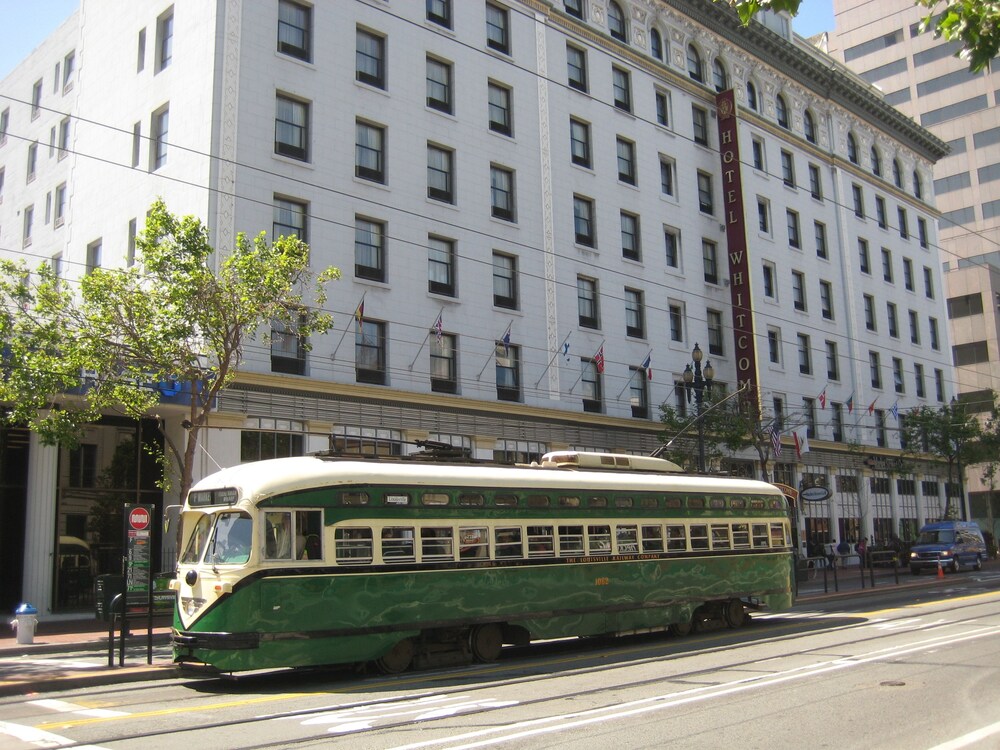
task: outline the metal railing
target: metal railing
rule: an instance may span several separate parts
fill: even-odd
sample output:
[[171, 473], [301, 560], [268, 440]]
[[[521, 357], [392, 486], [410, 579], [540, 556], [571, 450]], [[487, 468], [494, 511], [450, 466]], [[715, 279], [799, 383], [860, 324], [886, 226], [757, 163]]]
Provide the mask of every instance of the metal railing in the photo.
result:
[[891, 567], [895, 584], [899, 585], [899, 559], [896, 551], [886, 551], [870, 551], [862, 555], [856, 552], [845, 555], [836, 555], [831, 559], [827, 555], [798, 558], [796, 565], [795, 588], [798, 597], [801, 582], [815, 580], [822, 575], [824, 593], [830, 593], [831, 579], [834, 592], [840, 592], [841, 575], [845, 582], [857, 575], [861, 589], [876, 587], [876, 567]]

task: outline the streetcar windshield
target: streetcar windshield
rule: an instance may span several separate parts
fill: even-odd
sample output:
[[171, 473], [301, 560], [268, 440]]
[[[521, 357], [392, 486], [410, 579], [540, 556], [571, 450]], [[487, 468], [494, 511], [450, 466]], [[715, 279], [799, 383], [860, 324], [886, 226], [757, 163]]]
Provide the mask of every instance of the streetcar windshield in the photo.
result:
[[211, 526], [214, 517], [206, 514], [200, 517], [189, 541], [181, 560], [182, 563], [195, 563], [200, 560], [206, 544], [208, 540]]
[[217, 564], [242, 564], [247, 562], [250, 556], [253, 524], [250, 516], [244, 513], [227, 512], [218, 514], [217, 519], [205, 559], [206, 563]]

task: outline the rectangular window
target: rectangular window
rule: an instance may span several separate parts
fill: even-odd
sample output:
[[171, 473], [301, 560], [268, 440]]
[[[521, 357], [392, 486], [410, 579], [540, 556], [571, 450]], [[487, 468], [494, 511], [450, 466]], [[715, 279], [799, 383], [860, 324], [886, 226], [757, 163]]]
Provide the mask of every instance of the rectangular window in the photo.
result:
[[495, 306], [510, 309], [518, 309], [517, 261], [515, 257], [503, 253], [493, 252], [493, 302]]
[[102, 240], [99, 239], [88, 244], [86, 251], [86, 273], [88, 274], [96, 269], [101, 267], [102, 263]]
[[275, 153], [302, 161], [309, 161], [309, 115], [310, 107], [308, 103], [278, 94], [276, 98], [275, 133]]
[[763, 288], [765, 298], [772, 300], [776, 300], [776, 268], [772, 262], [764, 262], [762, 266]]
[[908, 291], [914, 291], [914, 285], [913, 264], [911, 259], [903, 257], [902, 261], [904, 276], [904, 288]]
[[26, 247], [32, 244], [33, 218], [34, 209], [33, 205], [25, 208], [23, 213], [22, 236], [22, 245]]
[[905, 386], [903, 368], [903, 363], [901, 359], [894, 357], [892, 361], [895, 394], [905, 394]]
[[800, 374], [812, 374], [810, 336], [801, 333], [797, 334], [798, 346], [799, 368]]
[[888, 334], [893, 338], [899, 338], [897, 306], [891, 302], [887, 302], [887, 320]]
[[924, 266], [923, 271], [925, 291], [925, 296], [929, 299], [934, 299], [935, 295], [934, 291], [933, 272], [931, 268]]
[[274, 196], [273, 208], [272, 242], [280, 237], [296, 237], [304, 242], [308, 242], [306, 227], [307, 207], [304, 203]]
[[720, 284], [718, 256], [718, 249], [716, 243], [704, 238], [702, 242], [703, 252], [703, 277], [706, 283], [715, 284]]
[[59, 131], [59, 139], [58, 146], [59, 150], [58, 159], [61, 160], [65, 158], [69, 153], [70, 141], [70, 118], [66, 117], [60, 122]]
[[590, 359], [582, 359], [581, 364], [582, 371], [580, 381], [582, 393], [583, 408], [585, 412], [594, 413], [601, 413], [603, 409], [603, 400], [601, 372], [603, 368], [597, 361]]
[[702, 212], [710, 215], [714, 213], [714, 195], [712, 175], [699, 170], [697, 173], [697, 185], [699, 209]]
[[10, 109], [8, 107], [0, 111], [0, 146], [6, 145], [10, 119]]
[[620, 218], [622, 253], [623, 257], [638, 262], [641, 258], [640, 231], [639, 218], [637, 215], [624, 211], [620, 211]]
[[600, 327], [597, 288], [597, 280], [578, 275], [577, 280], [578, 302], [578, 321], [580, 326], [595, 329]]
[[936, 351], [940, 349], [940, 345], [937, 319], [930, 317], [928, 319], [930, 344], [932, 349]]
[[511, 89], [498, 83], [492, 81], [488, 82], [488, 108], [489, 130], [507, 136], [513, 136]]
[[517, 402], [521, 401], [520, 357], [520, 347], [499, 341], [495, 345], [495, 364], [497, 399], [503, 401]]
[[359, 178], [385, 184], [386, 180], [385, 159], [385, 128], [377, 125], [356, 121], [356, 154], [355, 175]]
[[723, 334], [722, 313], [715, 310], [706, 310], [706, 319], [708, 332], [709, 350], [710, 354], [719, 356], [723, 356], [725, 352], [723, 338]]
[[883, 247], [881, 250], [881, 254], [883, 274], [883, 280], [889, 283], [893, 283], [893, 269], [891, 253], [889, 249]]
[[625, 307], [626, 335], [635, 338], [645, 338], [643, 291], [625, 288]]
[[795, 187], [795, 176], [793, 155], [789, 151], [781, 150], [781, 166], [783, 183], [789, 187]]
[[385, 223], [359, 217], [355, 219], [355, 277], [383, 282], [386, 280], [385, 263]]
[[356, 382], [365, 383], [384, 385], [387, 383], [386, 372], [386, 346], [385, 323], [365, 319], [356, 325], [355, 352]]
[[670, 127], [670, 110], [671, 102], [669, 92], [661, 90], [656, 90], [655, 95], [655, 106], [657, 123], [662, 126], [666, 127]]
[[138, 32], [137, 43], [137, 61], [136, 72], [140, 73], [144, 70], [146, 49], [146, 29], [144, 28]]
[[356, 80], [380, 89], [386, 89], [385, 49], [386, 41], [385, 37], [364, 29], [358, 28], [356, 32]]
[[878, 352], [870, 351], [869, 353], [870, 375], [871, 384], [873, 388], [882, 389], [882, 382], [880, 366], [880, 356]]
[[587, 60], [586, 51], [567, 43], [567, 54], [568, 84], [571, 88], [584, 92], [588, 92]]
[[127, 246], [126, 263], [128, 267], [134, 266], [136, 255], [137, 219], [133, 217], [128, 224], [128, 231]]
[[800, 231], [799, 214], [789, 209], [786, 212], [786, 219], [789, 247], [796, 249], [800, 249], [801, 245]]
[[295, 325], [279, 320], [273, 320], [271, 326], [270, 354], [271, 358], [271, 371], [286, 374], [306, 375], [306, 352], [305, 341], [298, 333]]
[[865, 325], [867, 330], [872, 331], [876, 331], [875, 306], [874, 299], [871, 295], [865, 294], [863, 298]]
[[918, 235], [920, 247], [925, 249], [929, 247], [928, 227], [925, 219], [921, 217], [917, 217], [917, 223]]
[[159, 17], [157, 21], [157, 59], [156, 72], [159, 72], [169, 66], [172, 60], [173, 32], [174, 21], [173, 12], [173, 6], [168, 11]]
[[705, 146], [709, 145], [708, 124], [708, 115], [706, 110], [696, 105], [692, 105], [692, 111], [693, 133], [695, 143]]
[[515, 178], [513, 170], [496, 165], [491, 165], [490, 170], [491, 198], [491, 216], [508, 221], [515, 221]]
[[43, 86], [43, 82], [40, 78], [33, 86], [32, 91], [31, 108], [30, 113], [31, 120], [37, 119], [40, 115], [40, 108]]
[[[632, 417], [639, 419], [649, 419], [648, 377], [646, 369], [630, 366], [629, 395]], [[657, 527], [644, 527], [644, 530], [648, 528], [659, 528]]]
[[291, 0], [279, 0], [279, 9], [277, 35], [277, 50], [281, 53], [306, 61], [311, 61], [311, 8]]
[[678, 229], [666, 227], [664, 229], [665, 255], [666, 265], [671, 268], [678, 269], [680, 261], [680, 241]]
[[761, 171], [766, 171], [765, 152], [765, 148], [763, 140], [754, 136], [752, 139], [752, 157], [754, 169]]
[[593, 248], [596, 244], [596, 234], [594, 220], [594, 203], [592, 199], [574, 194], [574, 221], [575, 243]]
[[449, 114], [453, 113], [452, 72], [452, 64], [429, 56], [426, 59], [426, 106]]
[[668, 316], [669, 322], [670, 340], [674, 342], [683, 342], [683, 321], [684, 317], [683, 312], [683, 308], [680, 304], [672, 303], [668, 307]]
[[66, 215], [67, 193], [67, 186], [65, 182], [57, 186], [55, 191], [54, 222], [55, 227], [62, 226], [65, 220]]
[[141, 132], [141, 122], [137, 122], [133, 124], [132, 143], [132, 159], [131, 166], [136, 169], [139, 165], [141, 156], [141, 145], [142, 141]]
[[151, 124], [152, 139], [150, 157], [152, 172], [165, 165], [167, 159], [169, 120], [169, 108], [164, 107], [153, 114]]
[[453, 168], [453, 153], [450, 149], [428, 144], [427, 149], [427, 196], [432, 199], [450, 203], [454, 203]]
[[852, 184], [852, 194], [854, 210], [856, 217], [863, 219], [865, 215], [863, 193], [861, 186], [857, 184]]
[[487, 46], [491, 49], [506, 54], [510, 54], [510, 32], [509, 13], [507, 9], [491, 2], [486, 2], [486, 28]]
[[822, 200], [822, 185], [820, 169], [816, 164], [809, 164], [808, 169], [810, 188], [810, 193], [813, 198], [818, 200]]
[[766, 235], [770, 235], [770, 206], [769, 201], [765, 198], [758, 196], [757, 201], [758, 226], [759, 232]]
[[428, 240], [429, 249], [428, 258], [428, 292], [449, 296], [456, 296], [455, 271], [455, 244], [453, 240], [430, 236]]
[[912, 344], [919, 345], [921, 340], [920, 337], [919, 316], [916, 310], [908, 310], [908, 316], [910, 332], [910, 339]]
[[629, 71], [612, 65], [613, 103], [616, 108], [627, 112], [631, 112], [631, 92], [630, 75]]
[[823, 318], [829, 320], [834, 320], [833, 303], [833, 293], [832, 284], [828, 281], [820, 280], [819, 286], [820, 288], [821, 312]]
[[871, 274], [869, 248], [868, 243], [865, 239], [859, 238], [858, 240], [859, 266], [861, 272], [865, 274]]
[[570, 122], [571, 159], [574, 164], [589, 168], [591, 167], [590, 126], [589, 124], [571, 117]]
[[816, 254], [818, 258], [824, 259], [828, 259], [828, 250], [826, 230], [826, 224], [815, 220], [814, 225], [814, 232], [816, 248]]
[[457, 350], [456, 337], [450, 334], [442, 333], [438, 336], [433, 337], [429, 345], [430, 355], [430, 368], [431, 390], [435, 392], [457, 393], [458, 389], [457, 364]]
[[636, 173], [636, 162], [635, 143], [619, 137], [616, 139], [617, 151], [618, 180], [635, 186], [637, 180]]
[[887, 228], [887, 220], [885, 200], [880, 196], [875, 196], [876, 214], [876, 220], [879, 227], [883, 229]]
[[62, 88], [64, 94], [70, 91], [74, 85], [75, 71], [75, 52], [70, 52], [65, 57], [63, 61]]
[[906, 208], [901, 207], [897, 207], [897, 215], [899, 235], [904, 240], [909, 238], [908, 219]]
[[915, 392], [918, 398], [925, 398], [926, 394], [924, 372], [924, 368], [922, 364], [918, 363], [914, 363]]
[[781, 348], [780, 329], [769, 328], [767, 333], [769, 361], [775, 364], [780, 364], [781, 360], [780, 356], [781, 352]]
[[426, 0], [426, 16], [427, 20], [447, 28], [451, 28], [452, 20], [451, 0]]
[[835, 381], [839, 381], [840, 377], [839, 370], [839, 360], [837, 343], [834, 341], [825, 341], [826, 350], [827, 372], [828, 379]]
[[805, 423], [807, 437], [812, 438], [816, 438], [816, 418], [815, 399], [811, 398], [803, 398], [803, 412]]
[[675, 183], [676, 165], [673, 159], [660, 155], [660, 170], [661, 192], [664, 195], [675, 197]]
[[37, 163], [38, 143], [33, 143], [28, 146], [26, 168], [27, 166], [26, 177], [26, 183], [30, 183], [35, 179], [37, 167]]

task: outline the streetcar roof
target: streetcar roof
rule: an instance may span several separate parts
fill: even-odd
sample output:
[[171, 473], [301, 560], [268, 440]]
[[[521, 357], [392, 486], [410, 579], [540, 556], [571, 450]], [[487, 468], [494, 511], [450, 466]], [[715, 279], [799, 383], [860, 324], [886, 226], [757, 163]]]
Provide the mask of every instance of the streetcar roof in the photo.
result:
[[353, 460], [331, 460], [309, 456], [263, 460], [227, 468], [208, 476], [194, 485], [191, 492], [235, 487], [242, 499], [257, 502], [276, 495], [319, 487], [343, 485], [407, 485], [437, 487], [528, 488], [548, 490], [622, 492], [639, 491], [662, 492], [781, 493], [773, 485], [755, 480], [692, 475], [637, 473], [612, 471], [578, 471], [565, 469], [533, 467], [512, 467], [490, 464], [477, 465]]

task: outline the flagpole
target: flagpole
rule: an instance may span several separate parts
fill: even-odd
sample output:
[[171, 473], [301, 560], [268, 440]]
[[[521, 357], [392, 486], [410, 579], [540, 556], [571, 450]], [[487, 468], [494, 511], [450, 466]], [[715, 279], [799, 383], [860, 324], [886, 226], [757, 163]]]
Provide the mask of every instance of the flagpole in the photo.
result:
[[[572, 394], [574, 387], [579, 383], [582, 378], [583, 371], [581, 367], [580, 373], [577, 378], [569, 389], [568, 393]], [[597, 355], [603, 348], [607, 339], [603, 340], [591, 359], [593, 360]]]
[[[413, 359], [409, 365], [408, 370], [412, 371], [415, 364], [421, 353], [424, 346], [429, 339], [431, 329], [428, 330], [417, 351]], [[437, 317], [432, 325], [432, 329], [437, 322], [437, 321], [443, 314], [444, 307], [442, 306]]]
[[[488, 356], [477, 376], [477, 381], [480, 380], [483, 373], [491, 360], [495, 359], [496, 353], [496, 344], [494, 344], [494, 350], [492, 354]], [[500, 340], [503, 341], [508, 336], [512, 328], [513, 320], [512, 318]]]
[[565, 338], [551, 358], [546, 366], [543, 370], [539, 378], [534, 387], [537, 389], [546, 372], [552, 365], [556, 357], [558, 357], [568, 340], [572, 332], [572, 329]]
[[[342, 334], [338, 343], [331, 355], [331, 359], [334, 359], [348, 332], [351, 324], [349, 323]], [[354, 315], [352, 315], [352, 320], [355, 322], [359, 322], [357, 319], [357, 313], [363, 304], [367, 293], [367, 290], [363, 294], [361, 299], [356, 307]]]
[[[616, 401], [620, 400], [621, 396], [624, 392], [629, 386], [631, 382], [632, 378], [630, 377], [626, 382], [626, 384], [616, 397]], [[640, 371], [647, 369], [640, 366], [635, 372], [634, 375], [638, 375]], [[651, 357], [652, 351], [651, 348], [647, 355], [647, 358], [642, 361], [644, 362]], [[643, 376], [645, 379], [645, 372]]]

